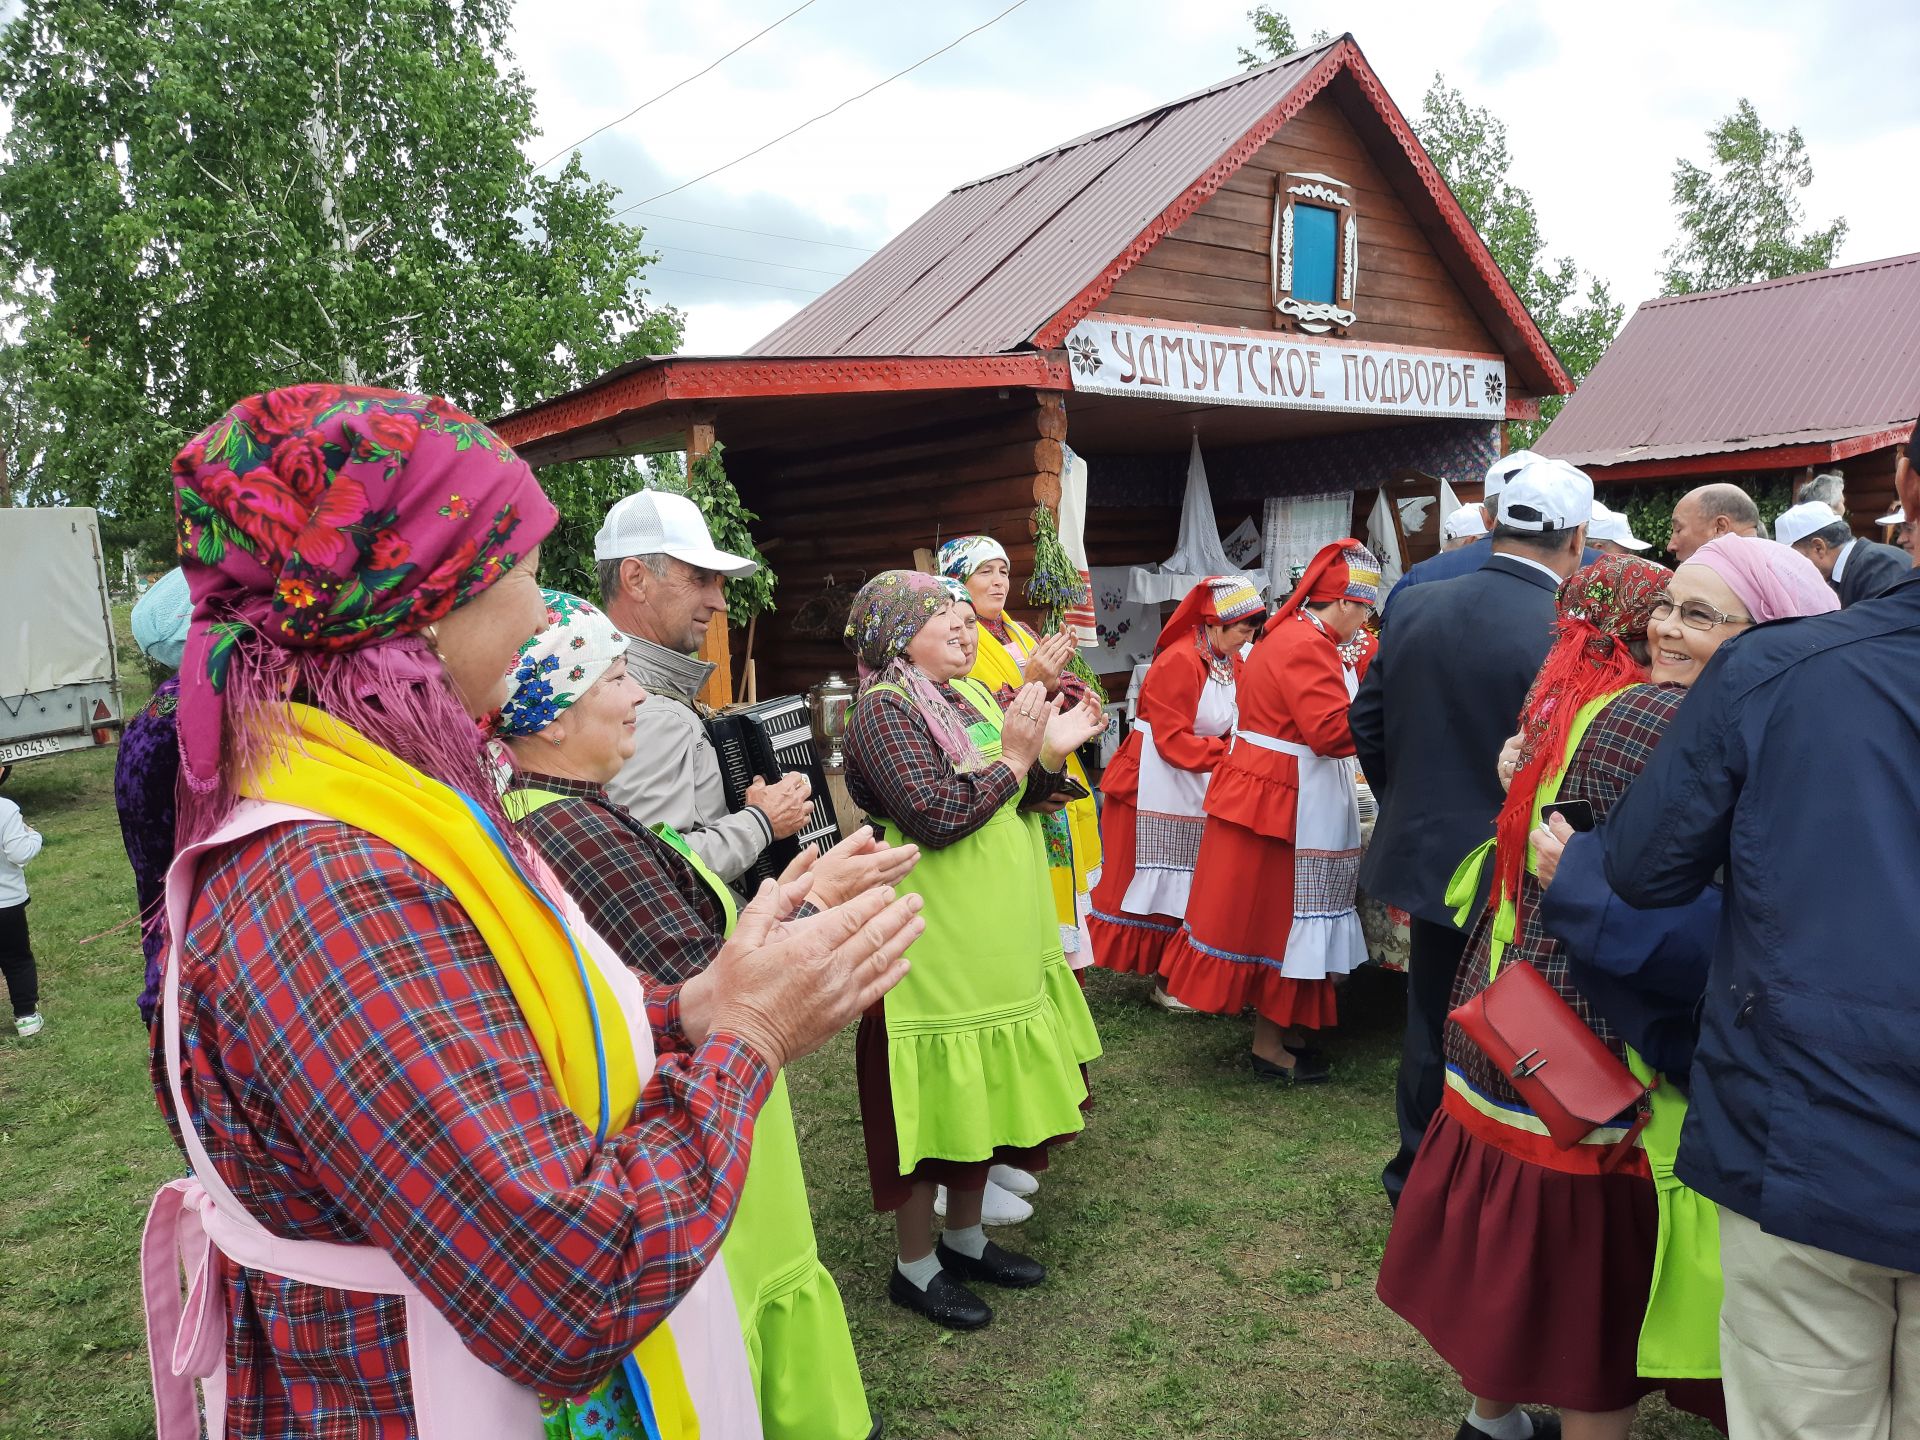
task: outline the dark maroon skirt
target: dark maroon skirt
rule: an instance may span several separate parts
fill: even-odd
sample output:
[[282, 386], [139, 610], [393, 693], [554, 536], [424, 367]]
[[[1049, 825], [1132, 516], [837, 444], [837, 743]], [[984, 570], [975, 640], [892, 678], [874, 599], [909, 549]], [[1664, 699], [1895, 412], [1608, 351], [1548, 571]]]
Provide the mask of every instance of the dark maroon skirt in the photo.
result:
[[915, 1183], [932, 1182], [962, 1191], [983, 1189], [992, 1164], [1003, 1164], [1038, 1173], [1047, 1167], [1049, 1148], [1071, 1138], [1066, 1135], [1033, 1147], [999, 1146], [988, 1160], [967, 1162], [925, 1158], [907, 1175], [899, 1173], [899, 1155], [891, 1092], [886, 1025], [882, 1005], [876, 1004], [863, 1016], [856, 1034], [856, 1078], [874, 1210], [891, 1213], [907, 1203]]
[[1636, 1174], [1569, 1174], [1526, 1161], [1476, 1137], [1443, 1108], [1427, 1132], [1397, 1208], [1377, 1287], [1381, 1300], [1414, 1326], [1475, 1396], [1498, 1402], [1545, 1404], [1578, 1411], [1607, 1412], [1631, 1406], [1662, 1383], [1640, 1378], [1635, 1367], [1638, 1336], [1647, 1305], [1657, 1238], [1657, 1205], [1651, 1180]]

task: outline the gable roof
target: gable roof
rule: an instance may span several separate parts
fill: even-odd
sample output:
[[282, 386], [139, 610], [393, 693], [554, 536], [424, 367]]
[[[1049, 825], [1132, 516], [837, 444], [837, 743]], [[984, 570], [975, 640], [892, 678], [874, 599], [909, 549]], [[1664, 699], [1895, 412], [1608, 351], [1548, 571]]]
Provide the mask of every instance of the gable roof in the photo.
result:
[[1795, 447], [1826, 447], [1809, 461], [1838, 460], [1888, 443], [1885, 432], [1909, 429], [1920, 409], [1920, 254], [1912, 254], [1716, 291], [1661, 298], [1644, 302], [1534, 447], [1540, 453], [1599, 468], [1728, 454], [1752, 462], [1751, 451]]
[[1397, 154], [1408, 203], [1437, 214], [1437, 249], [1517, 369], [1521, 389], [1562, 394], [1571, 387], [1563, 368], [1349, 34], [1073, 140], [1012, 168], [955, 189], [859, 268], [751, 347], [749, 355], [769, 356], [994, 354], [1031, 346], [1051, 348], [1109, 293], [1120, 276], [1206, 200], [1293, 116], [1337, 79], [1356, 88], [1372, 132], [1362, 136], [1387, 159]]

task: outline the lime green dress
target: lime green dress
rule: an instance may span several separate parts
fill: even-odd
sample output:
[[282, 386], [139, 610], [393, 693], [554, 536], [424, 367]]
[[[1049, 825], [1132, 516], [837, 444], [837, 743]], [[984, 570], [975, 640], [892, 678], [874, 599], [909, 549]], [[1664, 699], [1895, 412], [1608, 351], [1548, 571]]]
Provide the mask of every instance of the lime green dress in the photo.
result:
[[[1083, 1129], [1081, 1106], [1088, 1093], [1079, 1066], [1100, 1055], [1100, 1041], [1085, 998], [1062, 952], [1041, 819], [1021, 812], [1018, 791], [981, 826], [950, 846], [923, 850], [918, 865], [895, 889], [924, 896], [925, 930], [910, 952], [911, 970], [884, 999], [888, 1066], [900, 1175], [908, 1175], [925, 1159], [984, 1162], [1000, 1147], [1031, 1147]], [[983, 684], [963, 678], [953, 686], [977, 714], [969, 734], [989, 764], [1000, 756], [1001, 710]], [[888, 844], [911, 843], [896, 821], [882, 822]], [[872, 705], [878, 692], [905, 693], [885, 683], [872, 686], [860, 703]]]
[[[787, 1083], [781, 1074], [758, 1118], [744, 1187], [722, 1250], [759, 1402], [764, 1440], [866, 1440], [873, 1423], [841, 1298], [833, 1278], [819, 1260]], [[732, 891], [669, 826], [651, 828], [687, 862], [719, 902], [728, 935], [737, 921], [737, 902]], [[511, 791], [503, 799], [514, 820], [564, 796], [531, 788]], [[618, 949], [618, 937], [605, 937]]]

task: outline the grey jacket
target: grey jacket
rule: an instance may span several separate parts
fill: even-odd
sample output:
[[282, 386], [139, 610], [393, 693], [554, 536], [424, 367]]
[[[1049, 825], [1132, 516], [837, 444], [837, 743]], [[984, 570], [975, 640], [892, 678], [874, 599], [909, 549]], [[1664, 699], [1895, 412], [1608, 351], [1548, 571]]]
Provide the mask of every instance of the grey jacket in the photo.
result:
[[629, 671], [650, 694], [636, 713], [636, 750], [606, 791], [644, 825], [670, 824], [709, 867], [730, 883], [738, 879], [773, 838], [765, 816], [754, 806], [732, 814], [727, 809], [718, 758], [693, 700], [713, 670], [712, 665], [639, 638], [631, 638], [627, 654]]

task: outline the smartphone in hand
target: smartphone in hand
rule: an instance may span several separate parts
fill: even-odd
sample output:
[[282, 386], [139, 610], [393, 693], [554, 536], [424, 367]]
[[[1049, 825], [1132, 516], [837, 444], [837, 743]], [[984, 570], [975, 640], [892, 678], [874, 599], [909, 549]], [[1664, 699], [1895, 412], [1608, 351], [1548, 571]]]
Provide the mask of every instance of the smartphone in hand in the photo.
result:
[[1583, 800], [1558, 801], [1544, 808], [1542, 815], [1542, 823], [1557, 813], [1572, 830], [1578, 833], [1592, 832], [1596, 823], [1592, 802]]

